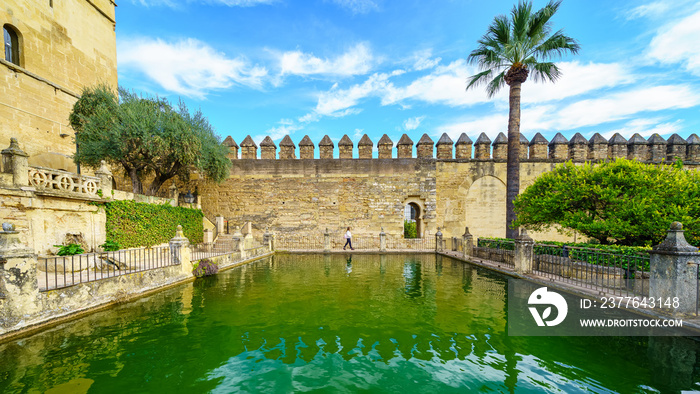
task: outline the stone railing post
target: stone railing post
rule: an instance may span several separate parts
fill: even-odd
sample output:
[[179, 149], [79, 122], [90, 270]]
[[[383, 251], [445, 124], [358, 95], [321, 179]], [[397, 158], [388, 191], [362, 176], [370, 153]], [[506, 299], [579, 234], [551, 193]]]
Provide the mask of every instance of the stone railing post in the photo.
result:
[[216, 216], [215, 217], [215, 223], [217, 234], [224, 234], [225, 232], [225, 221], [223, 216], [219, 215], [218, 215]]
[[236, 243], [236, 249], [241, 255], [241, 259], [245, 259], [245, 239], [238, 225], [234, 227], [234, 232], [232, 238]]
[[32, 250], [23, 245], [19, 238], [19, 232], [14, 230], [14, 226], [8, 223], [3, 223], [0, 235], [0, 334], [25, 319], [41, 312], [41, 307], [37, 277], [37, 257]]
[[106, 162], [102, 159], [100, 168], [96, 172], [95, 170], [95, 174], [100, 180], [100, 188], [102, 191], [102, 198], [112, 198], [112, 174], [107, 166]]
[[204, 230], [203, 231], [203, 243], [208, 244], [214, 243], [213, 242], [214, 236], [212, 230], [210, 229], [206, 229]]
[[700, 262], [700, 255], [697, 248], [687, 243], [685, 238], [682, 224], [678, 222], [673, 222], [668, 230], [666, 239], [654, 247], [650, 253], [650, 284], [649, 297], [657, 300], [662, 307], [666, 308], [667, 301], [672, 304], [677, 297], [677, 307], [672, 305], [667, 311], [674, 315], [682, 315], [695, 314], [697, 306], [698, 288], [698, 262]]
[[527, 234], [526, 230], [522, 229], [517, 237], [514, 241], [514, 260], [515, 272], [521, 274], [527, 274], [532, 272], [532, 267], [534, 252], [534, 240]]
[[4, 173], [11, 173], [13, 176], [13, 186], [18, 187], [29, 186], [28, 165], [28, 154], [27, 154], [19, 148], [18, 142], [16, 138], [11, 138], [10, 146], [2, 151], [3, 169]]
[[383, 227], [381, 227], [381, 230], [379, 235], [380, 243], [380, 252], [384, 252], [387, 250], [386, 243], [386, 234], [384, 231]]
[[463, 257], [466, 258], [473, 255], [473, 237], [470, 233], [468, 227], [465, 227], [465, 232], [462, 236], [463, 242]]
[[265, 232], [263, 235], [263, 246], [265, 246], [268, 252], [269, 251], [273, 251], [274, 249], [274, 239], [273, 235], [269, 232], [269, 228], [267, 227], [265, 228]]
[[186, 275], [192, 275], [193, 266], [191, 260], [190, 242], [184, 235], [183, 230], [181, 225], [178, 225], [177, 227], [175, 236], [169, 241], [169, 245], [172, 259], [174, 264], [180, 264], [182, 272]]
[[438, 226], [438, 228], [435, 236], [436, 238], [436, 242], [435, 249], [436, 247], [436, 252], [438, 252], [442, 251], [443, 247], [443, 235]]
[[325, 252], [330, 252], [331, 249], [330, 234], [328, 230], [328, 228], [326, 228], [324, 233], [323, 250]]

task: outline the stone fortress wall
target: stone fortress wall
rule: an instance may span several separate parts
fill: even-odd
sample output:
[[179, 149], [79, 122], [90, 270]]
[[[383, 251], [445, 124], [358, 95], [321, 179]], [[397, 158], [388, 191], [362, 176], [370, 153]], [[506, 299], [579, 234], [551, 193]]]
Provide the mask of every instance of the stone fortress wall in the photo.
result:
[[117, 88], [117, 74], [115, 20], [115, 3], [111, 0], [2, 0], [0, 8], [0, 25], [11, 30], [17, 39], [16, 46], [18, 57], [11, 62], [6, 60], [4, 52], [0, 57], [0, 147], [9, 145], [11, 137], [18, 138], [29, 157], [29, 164], [73, 172], [77, 170], [70, 157], [75, 151], [73, 140], [74, 131], [69, 125], [68, 116], [83, 87], [94, 85], [101, 82]]
[[[215, 215], [221, 215], [237, 226], [249, 221], [261, 229], [267, 226], [281, 236], [288, 234], [318, 236], [326, 229], [339, 236], [349, 225], [357, 236], [377, 236], [382, 227], [389, 236], [399, 237], [403, 235], [404, 207], [411, 203], [418, 207], [421, 236], [434, 236], [439, 226], [445, 237], [461, 236], [467, 226], [474, 236], [505, 236], [505, 211], [507, 139], [502, 132], [493, 142], [483, 132], [474, 143], [465, 133], [454, 143], [445, 133], [436, 143], [426, 134], [415, 144], [405, 133], [395, 145], [385, 134], [376, 145], [366, 135], [355, 145], [346, 134], [338, 143], [338, 150], [327, 135], [316, 146], [306, 135], [296, 146], [288, 135], [279, 144], [279, 149], [269, 136], [258, 147], [249, 135], [239, 146], [230, 136], [222, 143], [228, 146], [232, 167], [230, 178], [219, 186], [199, 181], [198, 186], [205, 215], [212, 220]], [[568, 160], [579, 163], [620, 158], [628, 158], [651, 163], [672, 162], [681, 158], [690, 169], [700, 165], [700, 138], [694, 134], [685, 139], [675, 134], [666, 140], [658, 135], [645, 139], [637, 133], [628, 140], [616, 133], [609, 141], [597, 133], [589, 141], [577, 132], [569, 141], [559, 132], [550, 142], [538, 133], [529, 141], [521, 135], [521, 191], [531, 184], [539, 175]], [[552, 231], [533, 235], [533, 239], [568, 240], [574, 238]]]

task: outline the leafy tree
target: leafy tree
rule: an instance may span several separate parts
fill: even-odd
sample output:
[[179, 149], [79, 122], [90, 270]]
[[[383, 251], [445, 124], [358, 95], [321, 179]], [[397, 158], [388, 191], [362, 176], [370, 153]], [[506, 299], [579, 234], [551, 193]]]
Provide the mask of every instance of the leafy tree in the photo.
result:
[[417, 231], [417, 227], [416, 222], [412, 221], [409, 221], [405, 220], [404, 223], [404, 238], [418, 238]]
[[487, 32], [478, 42], [478, 47], [468, 55], [468, 63], [477, 65], [482, 71], [470, 77], [467, 89], [485, 84], [489, 97], [493, 97], [505, 84], [509, 85], [508, 155], [507, 159], [506, 238], [515, 238], [518, 230], [512, 226], [516, 218], [513, 202], [519, 192], [520, 101], [521, 87], [531, 72], [535, 81], [556, 81], [561, 75], [560, 71], [554, 63], [547, 61], [568, 53], [576, 54], [580, 46], [574, 39], [563, 34], [561, 30], [550, 35], [552, 28], [551, 19], [558, 9], [562, 1], [551, 1], [539, 11], [533, 12], [531, 2], [522, 1], [512, 8], [510, 18], [504, 15], [495, 17]]
[[604, 244], [651, 246], [662, 241], [671, 222], [676, 221], [683, 223], [688, 241], [696, 244], [700, 239], [700, 172], [683, 170], [682, 165], [652, 165], [621, 159], [611, 162], [596, 165], [589, 164], [575, 165], [570, 162], [560, 165], [553, 171], [543, 174], [516, 199], [515, 204], [518, 219], [515, 224], [533, 230], [539, 231], [555, 226], [561, 232], [575, 230]]
[[[212, 127], [199, 110], [191, 114], [181, 101], [176, 109], [167, 100], [160, 98], [145, 98], [120, 88], [118, 96], [104, 84], [85, 89], [81, 97], [76, 103], [70, 116], [71, 124], [76, 131], [76, 141], [79, 148], [74, 158], [77, 163], [96, 168], [103, 159], [113, 165], [120, 166], [131, 180], [133, 193], [155, 195], [164, 182], [176, 176], [186, 182], [192, 169], [198, 171], [208, 179], [221, 182], [228, 176], [228, 163], [226, 148], [222, 146]], [[145, 179], [150, 179], [151, 183], [145, 191], [143, 185]]]

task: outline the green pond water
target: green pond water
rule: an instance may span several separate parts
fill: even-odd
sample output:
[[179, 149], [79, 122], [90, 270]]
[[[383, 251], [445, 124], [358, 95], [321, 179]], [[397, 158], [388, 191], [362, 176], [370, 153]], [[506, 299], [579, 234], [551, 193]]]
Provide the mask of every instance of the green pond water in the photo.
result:
[[690, 338], [608, 337], [511, 337], [506, 334], [507, 277], [450, 259], [432, 255], [314, 255], [310, 256], [278, 255], [81, 318], [16, 341], [0, 344], [0, 392], [109, 393], [291, 392], [296, 391], [331, 392], [539, 392], [676, 392], [700, 388], [699, 345]]

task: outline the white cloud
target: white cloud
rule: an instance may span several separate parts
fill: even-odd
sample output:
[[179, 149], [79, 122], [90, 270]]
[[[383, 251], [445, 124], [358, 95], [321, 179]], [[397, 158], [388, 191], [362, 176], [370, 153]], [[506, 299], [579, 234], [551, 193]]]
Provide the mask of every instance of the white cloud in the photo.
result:
[[700, 37], [700, 10], [678, 21], [673, 22], [660, 29], [658, 33], [651, 41], [649, 48], [648, 56], [653, 59], [662, 63], [668, 64], [679, 63], [684, 64], [687, 71], [700, 76], [700, 49], [697, 38]]
[[332, 2], [341, 7], [350, 10], [354, 14], [365, 14], [370, 12], [380, 10], [376, 2], [371, 0], [332, 0]]
[[322, 59], [310, 54], [299, 51], [293, 51], [285, 52], [279, 55], [280, 66], [282, 75], [288, 74], [297, 75], [313, 75], [318, 74], [348, 76], [366, 74], [371, 70], [376, 60], [367, 45], [362, 43], [356, 45], [343, 54], [333, 59]]
[[432, 49], [426, 49], [415, 53], [411, 60], [413, 61], [413, 70], [419, 71], [433, 68], [439, 64], [442, 59], [440, 57], [434, 58], [432, 56]]
[[682, 121], [678, 120], [671, 122], [659, 123], [663, 120], [660, 118], [644, 118], [640, 119], [635, 119], [628, 122], [622, 127], [620, 128], [601, 133], [605, 138], [611, 138], [615, 133], [619, 133], [623, 136], [629, 139], [633, 135], [637, 133], [646, 138], [647, 138], [656, 133], [664, 135], [676, 133], [681, 131]]
[[358, 104], [361, 99], [374, 95], [386, 89], [390, 75], [382, 73], [372, 74], [363, 84], [358, 84], [346, 89], [338, 89], [337, 83], [332, 87], [330, 91], [321, 93], [319, 96], [317, 105], [315, 109], [316, 114], [327, 116], [344, 116], [349, 114], [356, 113], [357, 109], [351, 109]]
[[487, 116], [480, 116], [474, 119], [459, 121], [438, 127], [434, 135], [440, 135], [443, 133], [447, 133], [453, 141], [456, 141], [462, 133], [465, 133], [475, 142], [479, 135], [483, 132], [487, 134], [491, 140], [495, 139], [499, 132], [506, 132], [508, 119], [507, 114], [495, 114]]
[[640, 18], [651, 17], [664, 13], [669, 9], [669, 4], [663, 1], [658, 1], [647, 4], [644, 4], [636, 7], [629, 11], [626, 16], [627, 20], [632, 20]]
[[118, 66], [120, 70], [134, 70], [144, 74], [168, 91], [187, 96], [202, 98], [211, 90], [225, 89], [235, 85], [242, 85], [254, 88], [261, 88], [268, 73], [265, 68], [251, 65], [244, 57], [230, 58], [204, 43], [194, 39], [188, 39], [173, 43], [169, 43], [159, 39], [139, 38], [140, 39], [122, 40], [118, 41]]
[[284, 119], [279, 122], [280, 126], [271, 128], [265, 131], [265, 135], [256, 135], [253, 139], [258, 145], [266, 136], [270, 136], [273, 141], [277, 141], [281, 139], [287, 135], [293, 135], [297, 131], [302, 129], [302, 127], [298, 125], [292, 124], [288, 124]]
[[403, 124], [405, 130], [408, 131], [417, 129], [425, 117], [426, 116], [422, 116], [420, 117], [413, 117], [406, 120]]

